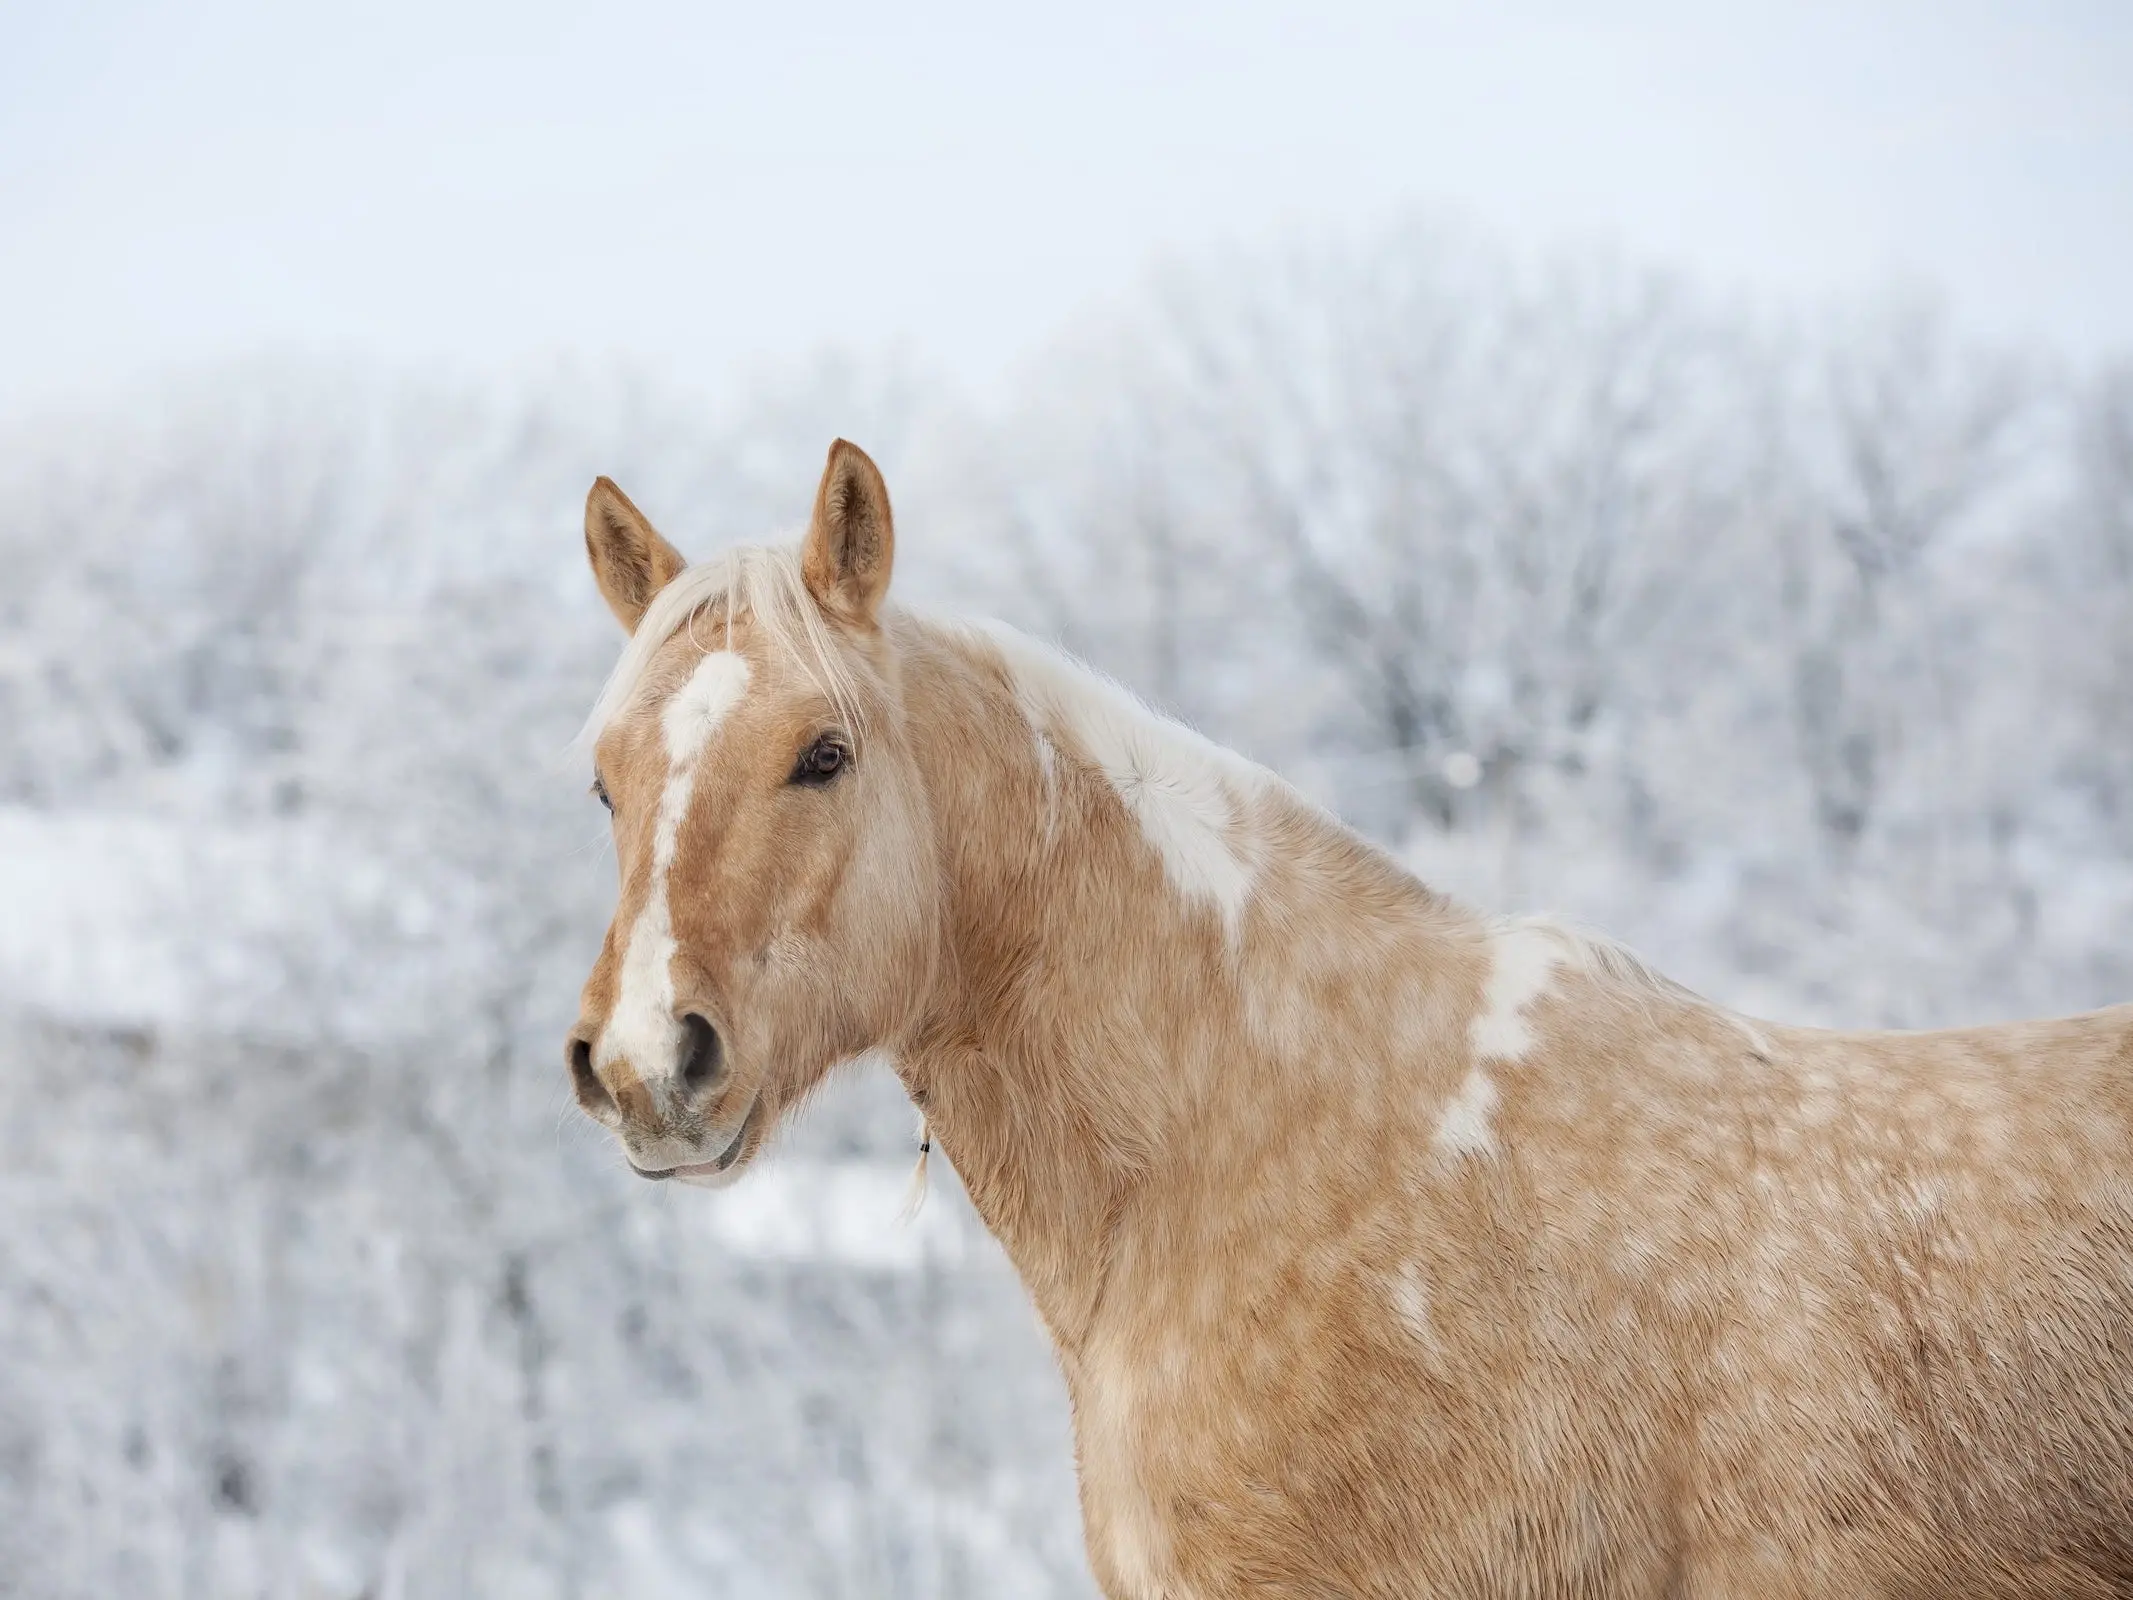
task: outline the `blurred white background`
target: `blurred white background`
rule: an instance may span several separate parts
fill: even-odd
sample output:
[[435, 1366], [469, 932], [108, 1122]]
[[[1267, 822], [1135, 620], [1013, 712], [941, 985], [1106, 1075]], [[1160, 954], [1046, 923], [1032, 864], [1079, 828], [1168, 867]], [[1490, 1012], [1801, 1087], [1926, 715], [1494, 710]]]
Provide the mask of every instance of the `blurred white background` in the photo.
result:
[[862, 1070], [746, 1185], [723, 1197], [636, 1184], [568, 1103], [559, 1045], [612, 894], [603, 817], [563, 752], [619, 641], [582, 568], [581, 496], [606, 471], [689, 552], [795, 530], [833, 433], [874, 450], [898, 499], [902, 591], [1055, 636], [1213, 734], [1279, 767], [1441, 884], [1489, 905], [1574, 911], [1730, 1004], [1799, 1020], [1929, 1026], [2133, 998], [2133, 12], [2112, 4], [889, 8], [118, 5], [0, 6], [0, 1584], [0, 1595], [401, 1596], [1086, 1596], [1061, 1390], [1019, 1288], [944, 1176], [917, 1225], [896, 1224], [913, 1123], [892, 1084]]

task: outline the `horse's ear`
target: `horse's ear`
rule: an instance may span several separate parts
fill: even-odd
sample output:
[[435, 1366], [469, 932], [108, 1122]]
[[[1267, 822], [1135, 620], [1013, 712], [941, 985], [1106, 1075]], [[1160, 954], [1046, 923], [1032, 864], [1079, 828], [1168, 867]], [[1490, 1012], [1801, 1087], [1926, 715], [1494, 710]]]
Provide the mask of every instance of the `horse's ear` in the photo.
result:
[[601, 594], [626, 629], [633, 632], [653, 597], [687, 565], [685, 558], [655, 530], [623, 492], [609, 478], [599, 477], [588, 494], [585, 515], [585, 538], [589, 560]]
[[802, 573], [810, 593], [825, 610], [859, 624], [872, 625], [889, 584], [894, 550], [893, 522], [887, 490], [880, 471], [863, 450], [840, 438], [830, 448], [802, 553]]

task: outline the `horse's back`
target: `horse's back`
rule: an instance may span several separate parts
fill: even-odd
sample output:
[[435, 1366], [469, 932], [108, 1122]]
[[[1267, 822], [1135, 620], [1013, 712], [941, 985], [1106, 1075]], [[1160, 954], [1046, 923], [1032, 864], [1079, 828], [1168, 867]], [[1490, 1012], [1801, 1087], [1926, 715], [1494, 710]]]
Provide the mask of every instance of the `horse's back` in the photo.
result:
[[2133, 1596], [2133, 1006], [2052, 1022], [1934, 1034], [1844, 1034], [1738, 1025], [1718, 1013], [1591, 1007], [1569, 982], [1534, 1009], [1534, 1049], [1493, 1069], [1486, 1139], [1444, 1140], [1438, 1103], [1378, 1092], [1379, 1115], [1344, 1144], [1286, 1141], [1250, 1189], [1176, 1196], [1160, 1210], [1166, 1237], [1118, 1258], [1101, 1334], [1070, 1371], [1098, 1569], [1120, 1594], [1498, 1594], [1630, 1596]]
[[1922, 1034], [1833, 1034], [1778, 1030], [1766, 1068], [1788, 1087], [1792, 1117], [1758, 1124], [1772, 1143], [1736, 1175], [1763, 1198], [1747, 1207], [1730, 1304], [1742, 1319], [1706, 1345], [1692, 1456], [1705, 1484], [1689, 1501], [1712, 1549], [1737, 1555], [1776, 1536], [1803, 1567], [1838, 1561], [1866, 1594], [2133, 1595], [2133, 1005], [2068, 1018]]

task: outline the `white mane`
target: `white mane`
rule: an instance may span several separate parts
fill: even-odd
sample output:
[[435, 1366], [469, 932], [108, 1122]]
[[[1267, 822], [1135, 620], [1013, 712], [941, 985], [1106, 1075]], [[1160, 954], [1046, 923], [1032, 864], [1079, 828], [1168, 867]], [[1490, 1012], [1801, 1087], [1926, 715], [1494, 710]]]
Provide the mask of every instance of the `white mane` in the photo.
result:
[[694, 628], [715, 610], [714, 628], [729, 631], [734, 618], [749, 617], [757, 631], [792, 656], [827, 697], [857, 737], [863, 710], [849, 669], [836, 649], [829, 628], [802, 577], [798, 549], [788, 546], [738, 546], [685, 568], [655, 595], [612, 669], [575, 743], [588, 750], [612, 720], [635, 702], [645, 672], [657, 651], [684, 626]]

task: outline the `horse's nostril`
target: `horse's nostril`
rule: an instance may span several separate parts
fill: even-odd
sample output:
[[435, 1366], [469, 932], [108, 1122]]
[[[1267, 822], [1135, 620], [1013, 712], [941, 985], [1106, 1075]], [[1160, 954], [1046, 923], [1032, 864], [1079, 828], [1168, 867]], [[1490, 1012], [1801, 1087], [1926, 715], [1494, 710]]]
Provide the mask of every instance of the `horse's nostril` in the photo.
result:
[[597, 1117], [612, 1114], [616, 1105], [613, 1096], [594, 1071], [591, 1040], [581, 1035], [572, 1035], [567, 1048], [567, 1055], [577, 1099], [584, 1110]]
[[722, 1045], [717, 1031], [706, 1018], [692, 1012], [684, 1015], [680, 1067], [681, 1082], [691, 1091], [700, 1091], [713, 1087], [722, 1079], [724, 1066]]

